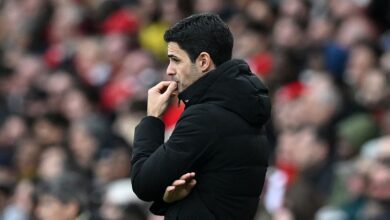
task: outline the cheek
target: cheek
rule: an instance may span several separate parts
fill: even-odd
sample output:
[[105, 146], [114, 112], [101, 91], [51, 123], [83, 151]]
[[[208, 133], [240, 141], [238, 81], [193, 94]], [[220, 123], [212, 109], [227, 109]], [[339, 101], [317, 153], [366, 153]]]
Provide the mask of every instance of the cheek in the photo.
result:
[[188, 72], [187, 68], [183, 65], [184, 66], [180, 66], [178, 70], [177, 77], [179, 80], [181, 84], [186, 84], [186, 83], [188, 79]]

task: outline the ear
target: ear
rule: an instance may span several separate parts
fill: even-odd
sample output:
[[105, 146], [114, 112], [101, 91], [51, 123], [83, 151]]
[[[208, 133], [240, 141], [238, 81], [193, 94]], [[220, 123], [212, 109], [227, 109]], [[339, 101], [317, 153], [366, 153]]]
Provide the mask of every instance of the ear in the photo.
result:
[[199, 67], [202, 72], [202, 73], [206, 73], [215, 68], [215, 66], [209, 54], [210, 53], [205, 52], [201, 52], [198, 57], [197, 59], [197, 63]]

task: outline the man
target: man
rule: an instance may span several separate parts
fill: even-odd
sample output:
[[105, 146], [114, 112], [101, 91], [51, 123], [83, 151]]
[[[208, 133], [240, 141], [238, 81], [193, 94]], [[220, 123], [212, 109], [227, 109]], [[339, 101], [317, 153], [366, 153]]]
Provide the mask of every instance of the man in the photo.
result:
[[[211, 14], [199, 14], [185, 18], [165, 32], [164, 38], [168, 45], [168, 55], [170, 62], [166, 72], [173, 80], [161, 82], [148, 91], [147, 117], [142, 119], [135, 131], [132, 165], [132, 182], [134, 191], [141, 200], [154, 201], [151, 210], [154, 214], [165, 215], [165, 219], [253, 219], [256, 211], [266, 172], [268, 156], [267, 142], [264, 132], [264, 126], [270, 115], [270, 103], [266, 88], [251, 71], [245, 62], [238, 60], [231, 60], [233, 37], [227, 26], [218, 16]], [[185, 103], [185, 109], [169, 139], [164, 144], [164, 125], [160, 118], [167, 107], [170, 97], [179, 92], [179, 99]]]

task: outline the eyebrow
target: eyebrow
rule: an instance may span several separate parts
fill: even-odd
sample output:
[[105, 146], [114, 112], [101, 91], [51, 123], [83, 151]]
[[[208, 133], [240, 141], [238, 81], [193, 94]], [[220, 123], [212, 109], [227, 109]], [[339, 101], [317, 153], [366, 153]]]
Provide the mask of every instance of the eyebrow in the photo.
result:
[[173, 58], [180, 59], [178, 57], [172, 54], [168, 54], [168, 58]]

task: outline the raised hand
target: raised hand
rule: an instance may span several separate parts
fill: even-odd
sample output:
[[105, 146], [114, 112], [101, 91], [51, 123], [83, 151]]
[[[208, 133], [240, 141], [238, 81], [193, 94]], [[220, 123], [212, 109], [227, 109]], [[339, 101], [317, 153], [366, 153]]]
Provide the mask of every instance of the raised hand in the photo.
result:
[[173, 81], [163, 81], [148, 90], [147, 116], [161, 117], [161, 115], [165, 112], [169, 102], [170, 97], [174, 94], [177, 89], [177, 83]]

